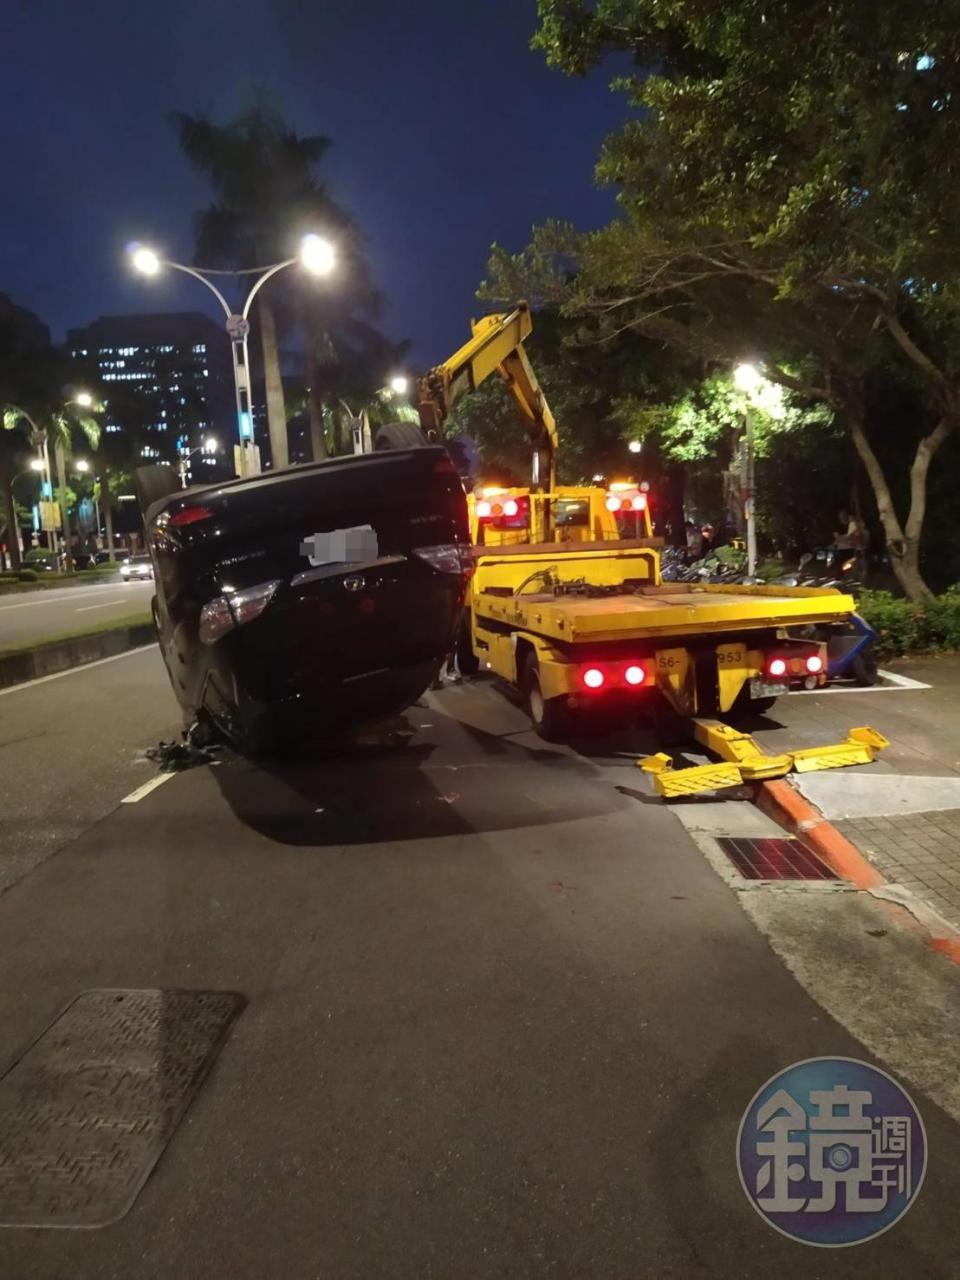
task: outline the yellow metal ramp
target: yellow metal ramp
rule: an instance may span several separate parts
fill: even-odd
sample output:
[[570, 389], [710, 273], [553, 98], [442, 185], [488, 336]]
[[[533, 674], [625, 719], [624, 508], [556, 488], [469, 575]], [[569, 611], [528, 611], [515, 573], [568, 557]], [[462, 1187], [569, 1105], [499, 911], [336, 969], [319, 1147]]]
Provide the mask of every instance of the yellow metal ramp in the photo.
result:
[[693, 737], [708, 750], [721, 758], [721, 762], [675, 769], [669, 755], [659, 753], [637, 760], [638, 767], [652, 776], [657, 792], [668, 799], [751, 782], [783, 777], [790, 772], [807, 772], [873, 762], [877, 752], [887, 747], [889, 742], [882, 734], [869, 727], [852, 728], [843, 742], [773, 755], [766, 755], [751, 736], [719, 721], [697, 718], [690, 720]]

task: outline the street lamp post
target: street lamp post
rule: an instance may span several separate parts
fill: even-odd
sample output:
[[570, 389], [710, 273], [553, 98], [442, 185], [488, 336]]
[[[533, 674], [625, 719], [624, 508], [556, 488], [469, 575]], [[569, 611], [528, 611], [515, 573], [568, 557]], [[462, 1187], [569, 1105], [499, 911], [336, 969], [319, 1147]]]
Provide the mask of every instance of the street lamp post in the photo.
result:
[[209, 454], [215, 453], [218, 447], [217, 439], [213, 436], [209, 436], [199, 445], [192, 449], [184, 449], [180, 451], [179, 471], [181, 487], [185, 490], [188, 486], [187, 479], [187, 466], [190, 458], [201, 452]]
[[734, 372], [734, 384], [745, 394], [744, 409], [744, 423], [745, 427], [740, 460], [741, 486], [746, 534], [747, 564], [747, 575], [754, 578], [757, 567], [757, 553], [755, 507], [755, 462], [753, 405], [752, 400], [763, 381], [762, 375], [752, 364], [744, 363], [737, 366]]
[[[14, 499], [14, 514], [16, 510], [14, 487], [17, 481], [26, 475], [35, 475], [42, 474], [44, 464], [42, 458], [33, 458], [28, 467], [13, 476], [10, 483], [10, 491]], [[24, 549], [19, 520], [15, 519], [14, 535], [22, 557]]]
[[[135, 269], [146, 276], [156, 276], [164, 266], [180, 271], [200, 281], [214, 294], [225, 314], [227, 334], [230, 340], [233, 364], [239, 443], [234, 452], [237, 474], [242, 478], [259, 473], [259, 460], [253, 441], [253, 420], [248, 345], [250, 309], [257, 294], [267, 281], [280, 271], [298, 263], [314, 275], [328, 275], [335, 265], [335, 253], [331, 244], [319, 236], [309, 235], [302, 240], [300, 254], [265, 268], [253, 268], [236, 272], [199, 269], [161, 258], [155, 251], [144, 245], [133, 245], [130, 250], [130, 261]], [[257, 275], [240, 312], [235, 312], [219, 288], [209, 279], [209, 275]]]

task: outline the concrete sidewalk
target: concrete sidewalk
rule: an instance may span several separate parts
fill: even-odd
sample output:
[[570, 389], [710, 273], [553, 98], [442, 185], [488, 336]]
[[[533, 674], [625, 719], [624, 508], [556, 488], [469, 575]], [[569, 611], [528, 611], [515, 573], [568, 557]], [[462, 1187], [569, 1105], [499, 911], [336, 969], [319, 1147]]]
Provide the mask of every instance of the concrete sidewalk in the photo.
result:
[[896, 671], [932, 686], [928, 689], [900, 689], [841, 696], [831, 692], [787, 699], [778, 704], [772, 716], [781, 725], [755, 733], [766, 749], [840, 740], [851, 726], [869, 724], [887, 736], [892, 744], [872, 766], [794, 776], [790, 782], [833, 823], [890, 882], [904, 887], [960, 930], [960, 654], [897, 663]]

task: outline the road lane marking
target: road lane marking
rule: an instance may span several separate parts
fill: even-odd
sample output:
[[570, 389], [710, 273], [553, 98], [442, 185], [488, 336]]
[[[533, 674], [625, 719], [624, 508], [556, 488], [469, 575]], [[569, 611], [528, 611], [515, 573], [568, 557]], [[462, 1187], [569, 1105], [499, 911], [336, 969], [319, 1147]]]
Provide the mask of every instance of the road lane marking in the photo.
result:
[[51, 681], [128, 657], [156, 647], [155, 642], [150, 644], [131, 649], [122, 653], [71, 668], [29, 681], [18, 683], [5, 688], [0, 688], [0, 696], [11, 694]]
[[14, 604], [0, 605], [0, 612], [10, 610], [39, 605], [58, 603], [63, 603], [77, 591], [81, 591], [85, 593], [101, 592], [105, 590], [118, 590], [117, 584], [110, 583], [70, 588], [39, 589], [47, 598], [36, 600], [30, 600]]
[[96, 605], [82, 607], [73, 611], [78, 612], [85, 612], [112, 606], [117, 603], [123, 602], [123, 597], [119, 597]]
[[130, 793], [120, 801], [124, 804], [137, 803], [165, 782], [175, 776], [174, 772], [162, 772]]
[[61, 596], [56, 596], [52, 599], [46, 599], [35, 601], [31, 601], [13, 605], [8, 605], [0, 606], [0, 611], [7, 611], [27, 607], [34, 607], [40, 605], [47, 604], [64, 603]]

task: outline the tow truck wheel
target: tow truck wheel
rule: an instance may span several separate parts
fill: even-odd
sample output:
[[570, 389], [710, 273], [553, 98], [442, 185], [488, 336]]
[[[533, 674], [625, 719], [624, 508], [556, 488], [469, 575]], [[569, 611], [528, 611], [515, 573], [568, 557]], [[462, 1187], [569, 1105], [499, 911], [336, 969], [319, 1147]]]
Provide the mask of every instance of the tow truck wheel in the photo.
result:
[[749, 700], [744, 704], [744, 709], [755, 714], [765, 714], [772, 709], [778, 699], [774, 696]]
[[538, 662], [535, 654], [531, 653], [527, 658], [522, 672], [521, 686], [524, 702], [534, 728], [539, 736], [547, 741], [557, 741], [563, 738], [568, 727], [569, 718], [564, 698], [544, 698], [542, 688]]

